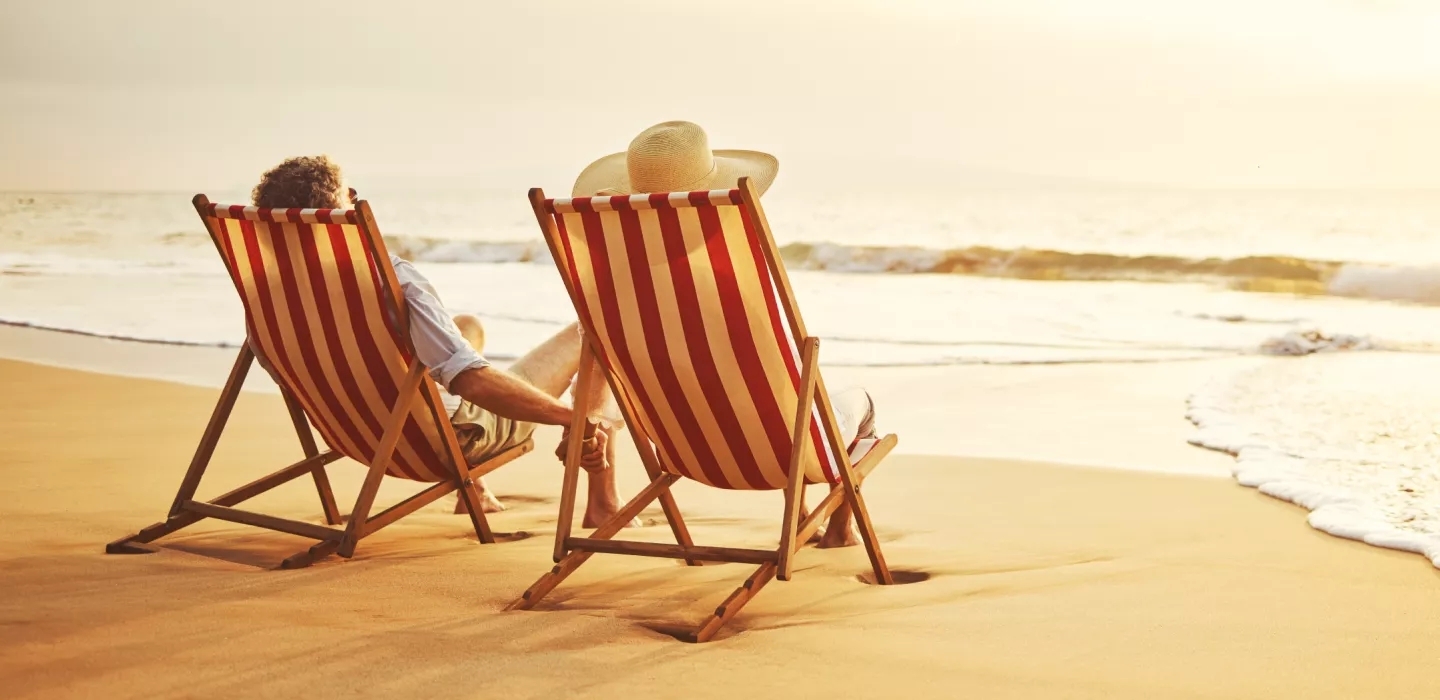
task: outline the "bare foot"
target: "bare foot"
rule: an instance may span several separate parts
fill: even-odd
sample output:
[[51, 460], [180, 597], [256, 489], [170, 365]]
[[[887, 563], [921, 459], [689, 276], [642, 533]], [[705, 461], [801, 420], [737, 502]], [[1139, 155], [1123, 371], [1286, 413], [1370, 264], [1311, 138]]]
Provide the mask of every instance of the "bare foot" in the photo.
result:
[[[604, 430], [597, 430], [595, 435], [604, 437], [604, 460], [601, 468], [587, 470], [587, 503], [582, 525], [587, 528], [598, 528], [620, 511], [621, 505], [618, 495], [615, 478], [616, 448], [617, 441]], [[643, 523], [635, 517], [625, 527], [642, 527]]]
[[854, 528], [848, 525], [840, 528], [831, 526], [822, 534], [817, 534], [818, 539], [817, 548], [823, 549], [855, 546], [861, 543]]
[[852, 512], [848, 505], [841, 505], [832, 514], [817, 547], [822, 549], [854, 546], [860, 543], [858, 536], [853, 526]]
[[[816, 528], [816, 530], [804, 544], [820, 544], [825, 533], [825, 527]], [[798, 522], [803, 523], [809, 516], [809, 512], [808, 507], [802, 502], [799, 513]]]
[[[479, 491], [479, 495], [482, 507], [482, 512], [488, 514], [501, 512], [507, 510], [507, 506], [500, 502], [493, 494], [488, 491]], [[454, 511], [455, 514], [465, 514], [467, 511], [463, 497], [458, 499]]]
[[489, 491], [481, 491], [479, 494], [482, 505], [482, 511], [485, 513], [498, 513], [507, 510], [507, 506], [502, 503]]

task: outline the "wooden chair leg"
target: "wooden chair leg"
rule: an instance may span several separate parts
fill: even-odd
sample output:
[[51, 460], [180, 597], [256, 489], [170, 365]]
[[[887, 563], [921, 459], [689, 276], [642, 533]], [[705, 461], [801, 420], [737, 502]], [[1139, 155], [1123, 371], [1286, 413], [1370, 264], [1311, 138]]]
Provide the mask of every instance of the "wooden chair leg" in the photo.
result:
[[[589, 539], [609, 539], [617, 534], [648, 505], [666, 492], [679, 477], [669, 474], [662, 474], [623, 507], [609, 520], [591, 534]], [[518, 599], [507, 606], [505, 610], [521, 610], [530, 609], [594, 554], [588, 551], [571, 551], [558, 562], [550, 571], [543, 575]]]
[[315, 484], [327, 524], [338, 525], [342, 523], [342, 518], [325, 468], [321, 466], [312, 471], [312, 478]]
[[[581, 410], [574, 410], [564, 462], [564, 469], [553, 553], [553, 559], [557, 564], [564, 558], [567, 552], [564, 541], [569, 537], [573, 524], [574, 509], [577, 493], [584, 434], [590, 427], [587, 416]], [[577, 373], [576, 386], [573, 393], [575, 397], [587, 397], [591, 395], [596, 365], [595, 357], [587, 339], [582, 343]]]
[[469, 516], [478, 539], [481, 544], [493, 544], [495, 540], [493, 533], [488, 523], [474, 480], [463, 467], [458, 478], [459, 503], [464, 504], [464, 509]]
[[[319, 453], [310, 425], [301, 405], [291, 392], [281, 386], [281, 392], [304, 453], [308, 458]], [[342, 521], [327, 473], [322, 466], [313, 470], [312, 475], [327, 523], [331, 525], [339, 525]]]
[[778, 551], [777, 576], [781, 581], [789, 581], [792, 573], [794, 556], [805, 540], [798, 539], [799, 527], [801, 520], [800, 511], [802, 506], [804, 483], [803, 475], [798, 468], [794, 468], [785, 492], [785, 508]]
[[844, 498], [850, 506], [873, 569], [877, 582], [883, 585], [891, 585], [894, 581], [883, 555], [874, 527], [867, 510], [856, 479], [851, 471], [847, 460], [842, 469], [842, 485]]
[[254, 358], [254, 354], [247, 342], [242, 345], [220, 397], [194, 454], [190, 465], [169, 511], [171, 518], [183, 512], [182, 506], [186, 502], [192, 500], [234, 406]]
[[352, 557], [359, 540], [366, 535], [364, 527], [385, 471], [384, 465], [378, 458], [371, 467], [363, 483], [346, 527], [345, 534], [337, 550], [338, 555], [347, 558]]
[[[677, 544], [686, 547], [693, 547], [693, 541], [684, 520], [683, 515], [671, 492], [666, 490], [659, 497], [660, 505]], [[653, 480], [659, 479], [664, 472], [660, 465], [654, 446], [641, 440], [635, 430], [629, 430], [632, 441], [649, 477]], [[618, 397], [620, 394], [613, 378], [608, 372], [603, 372], [611, 389], [612, 396]], [[689, 566], [698, 566], [701, 562], [687, 559], [685, 563]]]
[[[447, 445], [449, 454], [447, 460], [453, 471], [458, 496], [454, 513], [468, 515], [480, 544], [492, 544], [495, 540], [476, 487], [475, 480], [488, 471], [480, 465], [472, 467], [467, 461], [457, 442], [451, 438]], [[432, 405], [432, 415], [442, 433], [453, 431], [452, 427], [448, 425], [448, 418], [435, 412]]]
[[817, 377], [817, 400], [831, 450], [838, 458], [843, 498], [852, 510], [877, 581], [885, 586], [894, 582], [886, 563], [862, 496], [859, 491], [860, 479], [852, 467], [848, 452], [839, 440], [839, 429], [823, 378]]
[[788, 478], [785, 493], [785, 511], [783, 516], [776, 575], [783, 581], [788, 581], [791, 575], [794, 555], [798, 548], [797, 533], [804, 494], [804, 468], [802, 457], [808, 451], [803, 448], [809, 436], [811, 418], [818, 375], [817, 361], [819, 342], [818, 338], [808, 337], [802, 343], [802, 367], [801, 384], [794, 423], [791, 458], [788, 467]]
[[[487, 474], [532, 451], [534, 447], [533, 439], [528, 439], [521, 444], [510, 448], [480, 463], [466, 466], [468, 478], [472, 483], [477, 482]], [[478, 540], [482, 543], [488, 544], [494, 542], [494, 536], [483, 510], [483, 502], [478, 506], [481, 513], [480, 522], [476, 528]], [[463, 489], [459, 489], [459, 495], [454, 512], [458, 514], [467, 513], [472, 509], [467, 503], [467, 498]], [[475, 490], [475, 501], [480, 502], [478, 485]], [[456, 454], [455, 460], [463, 460], [463, 455]]]
[[[693, 547], [693, 541], [672, 493], [667, 489], [658, 498], [667, 521], [678, 544], [685, 547]], [[635, 433], [631, 431], [632, 440], [646, 470], [652, 481], [664, 474], [652, 445], [643, 442]], [[684, 560], [688, 566], [699, 566], [700, 562], [693, 560]]]
[[713, 614], [697, 628], [690, 641], [701, 643], [709, 641], [719, 629], [737, 614], [777, 573], [777, 564], [768, 562], [763, 564], [715, 610]]
[[[677, 503], [674, 498], [672, 493], [667, 490], [658, 497], [663, 512], [678, 544], [684, 547], [693, 547], [694, 544]], [[700, 566], [700, 561], [686, 559], [685, 562], [687, 566]]]
[[366, 535], [365, 526], [380, 484], [403, 431], [412, 404], [419, 392], [420, 383], [425, 377], [425, 366], [416, 358], [411, 363], [408, 373], [398, 390], [396, 401], [358, 497], [337, 552], [341, 557], [351, 558], [359, 539]]
[[107, 543], [105, 551], [110, 554], [148, 553], [155, 550], [141, 546], [196, 522], [200, 519], [184, 511], [183, 505], [193, 499], [237, 399], [254, 357], [248, 342], [242, 345], [203, 434], [185, 474], [165, 520], [145, 528], [135, 534]]

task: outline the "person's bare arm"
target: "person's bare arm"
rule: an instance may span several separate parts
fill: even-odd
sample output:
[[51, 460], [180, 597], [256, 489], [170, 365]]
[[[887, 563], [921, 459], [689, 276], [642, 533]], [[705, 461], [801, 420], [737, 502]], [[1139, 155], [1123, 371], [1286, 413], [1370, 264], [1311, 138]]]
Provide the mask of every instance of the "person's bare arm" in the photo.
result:
[[526, 383], [523, 379], [496, 367], [476, 367], [457, 374], [449, 387], [449, 392], [499, 416], [516, 421], [546, 425], [568, 425], [576, 413], [559, 400]]
[[452, 380], [449, 391], [494, 414], [514, 420], [550, 425], [569, 425], [574, 414], [570, 407], [515, 376], [495, 367], [487, 366], [464, 370]]
[[[566, 426], [556, 456], [563, 461], [569, 438], [569, 427], [574, 415], [570, 407], [511, 374], [497, 368], [487, 366], [463, 371], [451, 382], [450, 392], [467, 400], [497, 415], [519, 421]], [[581, 458], [581, 466], [590, 472], [606, 468], [605, 450], [608, 434], [593, 426], [594, 433], [585, 443]]]

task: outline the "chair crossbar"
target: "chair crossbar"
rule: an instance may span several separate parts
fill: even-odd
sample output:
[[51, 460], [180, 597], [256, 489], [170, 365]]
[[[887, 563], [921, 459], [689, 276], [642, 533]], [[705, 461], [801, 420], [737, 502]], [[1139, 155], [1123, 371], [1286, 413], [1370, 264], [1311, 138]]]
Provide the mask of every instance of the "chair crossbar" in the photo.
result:
[[[414, 495], [369, 518], [362, 529], [362, 536], [370, 534], [410, 514], [458, 488], [455, 483], [447, 481], [437, 483]], [[503, 452], [487, 461], [473, 467], [470, 471], [470, 479], [475, 479], [531, 451], [534, 445], [530, 440]]]
[[222, 506], [231, 506], [247, 500], [306, 474], [317, 468], [338, 460], [344, 455], [334, 451], [327, 452], [303, 459], [264, 477], [260, 478], [226, 493], [210, 502]]
[[196, 501], [188, 501], [182, 505], [184, 510], [201, 516], [255, 526], [319, 540], [337, 540], [344, 534], [342, 530], [250, 511]]
[[777, 564], [768, 562], [763, 564], [734, 591], [722, 604], [718, 606], [710, 617], [696, 629], [687, 640], [696, 643], [707, 641], [725, 624], [731, 619], [768, 583], [775, 578], [777, 571]]
[[570, 537], [566, 541], [567, 548], [581, 551], [691, 560], [757, 564], [776, 561], [778, 556], [777, 550], [766, 550], [692, 545], [685, 546], [648, 542], [621, 540], [581, 538]]

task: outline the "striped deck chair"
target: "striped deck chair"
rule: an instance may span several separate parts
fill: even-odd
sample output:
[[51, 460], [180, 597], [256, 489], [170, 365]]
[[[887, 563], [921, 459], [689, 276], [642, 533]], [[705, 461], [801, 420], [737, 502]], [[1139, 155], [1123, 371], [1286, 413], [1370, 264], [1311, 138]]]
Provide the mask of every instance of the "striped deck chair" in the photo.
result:
[[[586, 333], [579, 377], [590, 378], [597, 362], [617, 397], [652, 482], [588, 537], [571, 537], [581, 444], [572, 440], [567, 456], [552, 568], [509, 608], [530, 609], [595, 552], [756, 564], [760, 567], [687, 638], [706, 642], [772, 578], [790, 580], [794, 554], [843, 500], [851, 506], [878, 583], [893, 583], [858, 487], [860, 482], [898, 442], [894, 434], [844, 447], [817, 363], [819, 341], [806, 332], [757, 195], [747, 177], [736, 190], [548, 200], [539, 189], [530, 191], [531, 203]], [[722, 489], [785, 490], [778, 547], [769, 550], [694, 546], [669, 489], [681, 477]], [[627, 523], [658, 498], [678, 545], [613, 539]], [[830, 493], [802, 522], [803, 487], [806, 483], [830, 484]]]
[[[319, 540], [317, 544], [283, 561], [283, 568], [303, 567], [334, 552], [350, 558], [358, 541], [458, 488], [480, 542], [493, 542], [473, 480], [533, 449], [528, 441], [476, 465], [467, 465], [437, 390], [414, 351], [409, 332], [409, 312], [384, 243], [367, 202], [358, 202], [354, 210], [272, 209], [211, 204], [203, 194], [193, 201], [243, 301], [248, 341], [243, 345], [166, 519], [107, 546], [107, 553], [149, 551], [140, 546], [208, 517], [257, 526]], [[206, 502], [193, 499], [252, 362], [258, 357], [276, 377], [305, 456], [302, 460]], [[236, 505], [308, 473], [314, 479], [328, 527], [239, 509]], [[370, 468], [344, 528], [324, 467], [344, 455]], [[370, 514], [381, 480], [386, 475], [433, 485], [374, 516]], [[320, 453], [311, 434], [312, 423], [329, 449]]]

